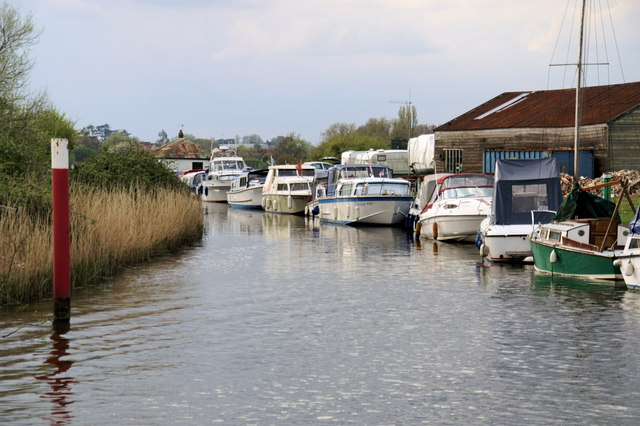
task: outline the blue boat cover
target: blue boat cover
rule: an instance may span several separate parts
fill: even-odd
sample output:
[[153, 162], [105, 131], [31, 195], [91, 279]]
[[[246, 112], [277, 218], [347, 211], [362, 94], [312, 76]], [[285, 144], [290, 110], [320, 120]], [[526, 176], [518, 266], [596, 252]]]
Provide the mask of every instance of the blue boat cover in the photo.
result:
[[629, 226], [630, 231], [632, 235], [640, 235], [640, 205], [636, 211], [635, 215]]
[[542, 158], [538, 159], [525, 159], [515, 160], [497, 159], [495, 169], [495, 176], [491, 218], [492, 223], [503, 225], [520, 224], [530, 224], [532, 220], [531, 211], [540, 210], [549, 210], [556, 211], [562, 202], [562, 192], [558, 167], [556, 158]]

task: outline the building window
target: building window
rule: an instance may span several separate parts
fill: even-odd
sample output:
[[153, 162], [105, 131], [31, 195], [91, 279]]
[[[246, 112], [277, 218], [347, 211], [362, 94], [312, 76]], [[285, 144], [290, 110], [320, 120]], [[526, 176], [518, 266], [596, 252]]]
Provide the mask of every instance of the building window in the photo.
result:
[[203, 162], [192, 162], [192, 169], [197, 169], [195, 170], [203, 169]]
[[445, 172], [450, 173], [458, 173], [462, 172], [462, 149], [444, 149], [444, 166]]

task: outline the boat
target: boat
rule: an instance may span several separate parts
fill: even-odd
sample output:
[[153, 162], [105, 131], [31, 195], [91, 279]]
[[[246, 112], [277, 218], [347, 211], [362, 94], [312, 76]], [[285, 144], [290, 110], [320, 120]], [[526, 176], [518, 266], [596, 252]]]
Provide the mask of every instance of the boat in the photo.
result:
[[268, 169], [251, 170], [247, 174], [239, 176], [238, 178], [231, 181], [231, 187], [227, 194], [227, 202], [231, 207], [242, 208], [262, 209], [262, 190], [268, 173]]
[[226, 146], [221, 146], [212, 150], [209, 168], [206, 178], [198, 189], [198, 192], [204, 202], [227, 202], [227, 193], [231, 188], [232, 181], [245, 174], [250, 170], [246, 165], [242, 157], [237, 156], [236, 152]]
[[489, 215], [492, 199], [494, 179], [492, 175], [482, 174], [465, 173], [461, 174], [442, 174], [426, 176], [426, 179], [436, 182], [428, 200], [419, 217], [419, 224], [420, 236], [441, 241], [460, 242], [475, 242], [481, 221]]
[[514, 160], [500, 159], [495, 162], [494, 188], [490, 214], [480, 224], [477, 243], [481, 256], [492, 262], [523, 262], [532, 255], [531, 247], [527, 237], [533, 232], [536, 224], [550, 222], [562, 200], [561, 182], [556, 158], [541, 158], [539, 159], [524, 159]]
[[312, 193], [311, 185], [314, 179], [316, 169], [312, 166], [299, 164], [297, 165], [280, 165], [270, 166], [263, 188], [261, 205], [266, 212], [285, 214], [296, 214], [303, 215], [307, 204], [311, 199]]
[[[579, 187], [579, 161], [581, 106], [582, 59], [585, 1], [582, 5], [582, 19], [580, 29], [577, 67], [574, 136], [574, 181], [573, 188], [560, 207], [552, 222], [548, 224], [541, 224], [529, 238], [536, 271], [550, 274], [595, 279], [617, 280], [622, 278], [617, 258], [622, 252], [629, 231], [621, 225], [618, 211], [623, 195], [615, 204], [586, 191], [614, 184], [608, 183], [585, 189]], [[617, 182], [623, 184], [623, 192], [629, 199], [625, 182]]]
[[635, 215], [629, 226], [629, 234], [622, 253], [618, 254], [617, 258], [614, 262], [614, 266], [619, 268], [627, 288], [636, 290], [640, 289], [640, 207], [636, 211]]
[[179, 178], [197, 193], [199, 187], [202, 183], [206, 176], [206, 171], [201, 169], [192, 169], [182, 172], [179, 176]]
[[[530, 243], [533, 253], [535, 270], [550, 274], [602, 280], [619, 280], [623, 279], [620, 269], [620, 264], [614, 261], [622, 255], [629, 231], [627, 227], [621, 225], [618, 210], [623, 197], [615, 204], [588, 192], [604, 185], [582, 189], [576, 183], [562, 204], [552, 222], [540, 225], [530, 237]], [[621, 183], [617, 181], [605, 185]]]
[[350, 225], [371, 225], [390, 226], [403, 224], [413, 200], [411, 193], [411, 184], [407, 179], [391, 178], [391, 170], [387, 165], [373, 164], [342, 164], [331, 167], [328, 171], [326, 185], [316, 182], [316, 190], [315, 195], [308, 205], [306, 212], [318, 217], [321, 222]]

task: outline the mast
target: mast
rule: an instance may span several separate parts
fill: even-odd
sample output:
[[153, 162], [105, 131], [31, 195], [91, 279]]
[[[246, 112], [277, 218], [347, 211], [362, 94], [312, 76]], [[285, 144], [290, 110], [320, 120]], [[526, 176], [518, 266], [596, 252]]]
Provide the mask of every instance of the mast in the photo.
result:
[[584, 24], [585, 8], [586, 0], [582, 0], [581, 23], [580, 27], [579, 42], [577, 69], [576, 99], [575, 112], [575, 125], [574, 148], [574, 183], [578, 183], [580, 175], [579, 170], [579, 157], [580, 135], [581, 102], [580, 99], [580, 89], [582, 74], [583, 38]]

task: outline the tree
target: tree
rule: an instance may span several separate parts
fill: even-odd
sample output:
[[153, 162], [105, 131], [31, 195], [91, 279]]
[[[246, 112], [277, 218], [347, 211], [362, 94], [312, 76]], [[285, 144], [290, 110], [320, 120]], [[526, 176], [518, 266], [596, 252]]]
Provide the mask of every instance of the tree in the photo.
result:
[[371, 117], [366, 124], [357, 128], [355, 132], [360, 134], [390, 141], [390, 133], [392, 125], [391, 121], [385, 118], [376, 119]]
[[318, 145], [310, 152], [309, 157], [312, 160], [319, 160], [325, 157], [332, 157], [341, 158], [342, 153], [346, 151], [365, 151], [371, 149], [390, 149], [390, 142], [386, 139], [356, 133], [352, 132], [344, 135], [336, 134]]
[[130, 148], [134, 148], [138, 146], [140, 141], [137, 137], [131, 137], [126, 131], [120, 130], [115, 131], [102, 143], [103, 151], [122, 151]]
[[160, 146], [164, 145], [169, 142], [169, 140], [168, 135], [164, 129], [158, 133], [158, 138], [156, 141], [156, 145]]
[[408, 140], [415, 135], [413, 134], [413, 130], [417, 125], [417, 114], [415, 106], [409, 104], [409, 105], [399, 107], [398, 117], [394, 122], [390, 135], [392, 146], [396, 148], [402, 148], [406, 149]]
[[297, 135], [292, 133], [287, 136], [280, 139], [276, 144], [272, 150], [272, 153], [277, 164], [294, 164], [305, 160], [312, 147], [310, 143], [302, 139]]
[[327, 140], [334, 136], [339, 135], [344, 135], [354, 132], [356, 127], [354, 123], [334, 123], [321, 135], [323, 140]]
[[4, 3], [0, 11], [0, 62], [1, 66], [0, 75], [0, 96], [4, 101], [9, 100], [16, 101], [24, 95], [22, 91], [27, 83], [29, 74], [34, 63], [29, 56], [29, 49], [37, 40], [40, 34], [33, 26], [31, 15], [27, 15], [24, 19], [21, 19], [16, 9]]

